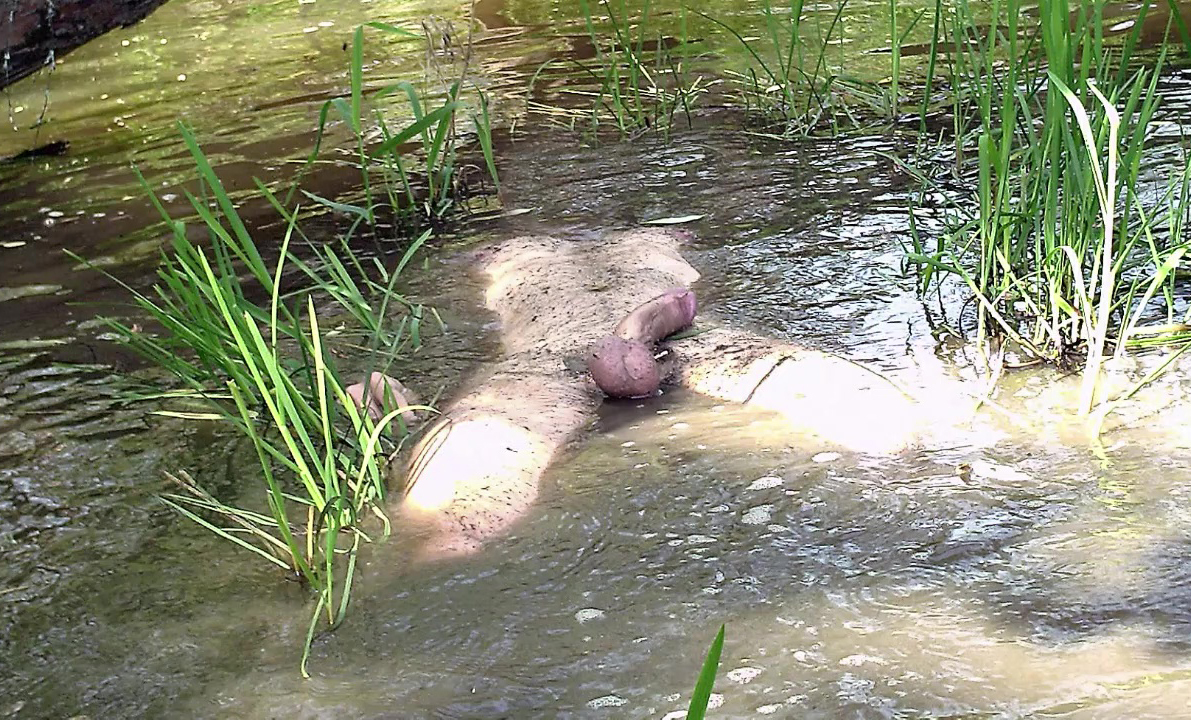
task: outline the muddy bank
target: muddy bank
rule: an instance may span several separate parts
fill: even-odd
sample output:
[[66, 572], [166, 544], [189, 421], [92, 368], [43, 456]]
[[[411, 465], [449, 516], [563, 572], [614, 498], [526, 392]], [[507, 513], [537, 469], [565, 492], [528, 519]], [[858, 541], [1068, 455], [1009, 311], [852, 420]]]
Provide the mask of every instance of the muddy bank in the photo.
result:
[[4, 88], [34, 73], [43, 66], [50, 65], [76, 48], [118, 27], [128, 27], [145, 18], [166, 0], [14, 0], [6, 10], [6, 22], [0, 25], [0, 43], [4, 48], [4, 70], [0, 75], [0, 88]]

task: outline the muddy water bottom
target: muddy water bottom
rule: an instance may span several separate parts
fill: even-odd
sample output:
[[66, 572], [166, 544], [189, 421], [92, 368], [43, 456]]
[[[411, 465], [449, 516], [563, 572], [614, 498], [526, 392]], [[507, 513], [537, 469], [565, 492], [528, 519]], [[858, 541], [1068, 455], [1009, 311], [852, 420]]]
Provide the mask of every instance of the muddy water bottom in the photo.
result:
[[473, 559], [437, 567], [401, 570], [401, 541], [376, 552], [366, 565], [363, 591], [349, 624], [317, 645], [314, 680], [302, 682], [287, 668], [269, 666], [207, 684], [181, 714], [194, 717], [425, 718], [661, 718], [684, 707], [704, 652], [720, 623], [728, 628], [713, 717], [906, 718], [939, 717], [1185, 718], [1191, 612], [1187, 606], [1187, 489], [1172, 481], [1122, 482], [1150, 461], [1121, 458], [1121, 473], [1107, 476], [1083, 454], [1018, 445], [913, 452], [893, 462], [844, 452], [789, 435], [776, 418], [676, 393], [648, 403], [606, 409], [595, 434], [551, 471], [542, 503], [516, 532]]

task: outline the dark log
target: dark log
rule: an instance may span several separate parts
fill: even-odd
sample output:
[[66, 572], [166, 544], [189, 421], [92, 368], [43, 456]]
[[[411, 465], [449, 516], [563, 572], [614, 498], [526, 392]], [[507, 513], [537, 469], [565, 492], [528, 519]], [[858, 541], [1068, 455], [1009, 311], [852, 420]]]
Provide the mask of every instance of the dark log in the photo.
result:
[[115, 28], [133, 25], [146, 17], [167, 0], [0, 0], [0, 88], [13, 84], [74, 49]]

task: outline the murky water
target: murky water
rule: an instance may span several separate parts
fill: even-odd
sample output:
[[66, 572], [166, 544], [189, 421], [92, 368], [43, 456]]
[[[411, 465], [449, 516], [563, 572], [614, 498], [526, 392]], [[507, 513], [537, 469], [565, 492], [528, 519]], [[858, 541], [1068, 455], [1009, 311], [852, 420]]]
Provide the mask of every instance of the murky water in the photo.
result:
[[[937, 350], [924, 309], [900, 269], [906, 186], [881, 153], [897, 153], [898, 135], [781, 145], [743, 135], [730, 117], [714, 113], [675, 137], [585, 148], [572, 133], [535, 128], [500, 147], [506, 205], [532, 213], [472, 224], [476, 233], [557, 232], [590, 243], [603, 231], [666, 216], [700, 214], [690, 260], [706, 275], [697, 288], [704, 309], [732, 323], [844, 355], [890, 374], [936, 410], [939, 424], [922, 448], [894, 462], [840, 451], [791, 434], [775, 418], [676, 392], [650, 402], [606, 405], [596, 430], [551, 471], [539, 506], [512, 534], [472, 559], [428, 568], [408, 569], [401, 538], [369, 552], [354, 610], [345, 626], [317, 643], [308, 682], [295, 671], [310, 606], [299, 589], [155, 502], [164, 470], [189, 469], [220, 491], [254, 486], [254, 468], [213, 428], [147, 414], [110, 367], [118, 358], [89, 321], [96, 308], [66, 303], [116, 299], [104, 281], [65, 262], [58, 249], [111, 257], [110, 267], [140, 279], [158, 244], [126, 169], [131, 160], [172, 188], [185, 168], [171, 126], [180, 114], [197, 126], [238, 188], [252, 175], [285, 176], [284, 161], [307, 149], [317, 103], [344, 88], [341, 45], [352, 25], [366, 18], [411, 23], [431, 13], [460, 23], [467, 7], [375, 4], [174, 2], [144, 24], [72, 54], [51, 80], [51, 120], [38, 137], [69, 136], [72, 155], [0, 171], [0, 207], [10, 243], [0, 250], [0, 286], [37, 296], [0, 303], [0, 717], [391, 718], [661, 718], [684, 707], [704, 652], [720, 622], [729, 627], [714, 718], [1177, 718], [1191, 716], [1191, 588], [1188, 439], [1140, 428], [1114, 437], [1109, 468], [1060, 432], [1032, 430], [1051, 402], [1040, 379], [1015, 377], [997, 400], [1027, 421], [987, 411], [969, 424], [963, 359]], [[481, 3], [482, 51], [508, 106], [538, 63], [577, 46], [578, 16], [555, 7]], [[455, 383], [490, 353], [457, 257], [437, 254], [412, 289], [447, 314], [449, 333], [433, 336], [410, 371], [431, 388]], [[17, 89], [11, 99], [20, 126], [37, 110], [44, 77]], [[878, 2], [853, 33], [880, 47]], [[32, 143], [24, 129], [0, 141], [0, 157]], [[119, 81], [98, 83], [102, 61], [128, 64]], [[325, 195], [349, 184], [330, 172], [314, 179]], [[1187, 384], [1176, 372], [1166, 386], [1173, 397]], [[747, 18], [752, 8], [743, 2], [724, 13]], [[398, 76], [396, 54], [377, 75]]]

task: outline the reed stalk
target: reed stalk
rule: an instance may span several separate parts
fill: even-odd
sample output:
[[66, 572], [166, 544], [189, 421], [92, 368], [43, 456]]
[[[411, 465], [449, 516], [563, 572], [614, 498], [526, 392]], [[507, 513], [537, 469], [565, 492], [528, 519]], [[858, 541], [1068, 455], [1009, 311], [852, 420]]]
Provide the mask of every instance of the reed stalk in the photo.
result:
[[[361, 264], [345, 245], [338, 254], [325, 247], [315, 262], [300, 259], [290, 248], [299, 231], [298, 208], [285, 209], [273, 193], [259, 186], [286, 219], [286, 231], [275, 267], [266, 262], [190, 128], [179, 124], [205, 193], [185, 195], [208, 236], [205, 248], [190, 239], [185, 222], [171, 218], [142, 177], [143, 187], [171, 230], [171, 247], [163, 255], [157, 283], [148, 293], [124, 285], [140, 313], [159, 329], [155, 332], [136, 331], [115, 319], [104, 320], [130, 349], [174, 376], [209, 411], [250, 441], [262, 470], [265, 513], [217, 499], [184, 471], [169, 476], [181, 490], [162, 496], [168, 506], [223, 538], [302, 579], [316, 598], [300, 666], [306, 676], [310, 647], [321, 617], [329, 630], [341, 623], [348, 609], [359, 550], [375, 531], [387, 537], [390, 527], [385, 512], [385, 457], [405, 439], [401, 413], [426, 407], [397, 408], [375, 422], [346, 393], [346, 383], [325, 340], [316, 309], [321, 302], [355, 317], [366, 333], [402, 348], [409, 342], [407, 325], [392, 331], [385, 313], [395, 304], [409, 312], [415, 306], [392, 292], [395, 280], [424, 236], [385, 281], [359, 284], [347, 266]], [[284, 291], [287, 262], [308, 280], [289, 296]], [[380, 527], [367, 530], [369, 516]], [[389, 347], [390, 359], [399, 351]]]
[[1157, 299], [1166, 303], [1165, 316], [1174, 315], [1174, 295], [1160, 291], [1187, 250], [1180, 233], [1188, 207], [1187, 162], [1175, 170], [1158, 198], [1143, 197], [1138, 187], [1151, 125], [1160, 102], [1157, 80], [1167, 56], [1164, 45], [1147, 67], [1135, 67], [1137, 40], [1149, 6], [1140, 7], [1133, 32], [1115, 48], [1104, 41], [1100, 4], [1086, 0], [1073, 8], [1067, 0], [1042, 0], [1036, 27], [1018, 23], [1025, 10], [1018, 0], [993, 0], [990, 28], [980, 28], [970, 4], [962, 0], [944, 17], [936, 19], [928, 74], [941, 70], [951, 94], [957, 172], [974, 180], [974, 198], [952, 205], [946, 229], [938, 235], [933, 250], [916, 234], [909, 255], [925, 291], [949, 276], [957, 277], [974, 295], [977, 346], [987, 356], [990, 344], [1006, 345], [1027, 357], [1083, 368], [1077, 411], [1088, 416], [1099, 399], [1096, 388], [1104, 360], [1111, 348], [1121, 354]]

